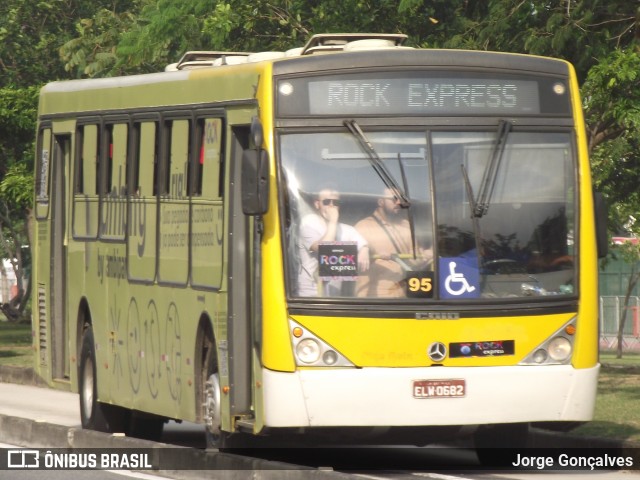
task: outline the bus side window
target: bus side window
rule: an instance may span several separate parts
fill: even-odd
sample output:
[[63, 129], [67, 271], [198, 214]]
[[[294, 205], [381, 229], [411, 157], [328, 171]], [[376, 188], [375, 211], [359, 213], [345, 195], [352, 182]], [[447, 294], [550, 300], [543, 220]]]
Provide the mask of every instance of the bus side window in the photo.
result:
[[223, 163], [222, 155], [223, 123], [221, 118], [199, 118], [196, 124], [193, 155], [191, 160], [190, 187], [192, 215], [190, 219], [191, 265], [191, 284], [200, 288], [215, 289], [221, 288], [223, 279], [224, 207], [221, 184], [224, 177], [222, 173]]
[[222, 197], [221, 173], [223, 164], [221, 155], [222, 149], [222, 134], [223, 130], [222, 119], [218, 118], [208, 118], [198, 120], [197, 131], [197, 150], [192, 162], [193, 168], [193, 184], [191, 190], [192, 195], [201, 197], [205, 199], [218, 199]]
[[104, 142], [101, 153], [98, 159], [96, 182], [96, 189], [99, 195], [105, 195], [109, 193], [109, 189], [111, 184], [111, 180], [113, 163], [112, 157], [113, 153], [113, 124], [104, 125]]
[[157, 121], [146, 121], [134, 124], [134, 130], [135, 142], [133, 154], [130, 159], [128, 186], [128, 193], [137, 197], [142, 197], [156, 194], [155, 181], [157, 177], [158, 139], [157, 133], [158, 129]]
[[98, 200], [97, 196], [98, 178], [97, 172], [100, 148], [99, 133], [99, 125], [92, 123], [88, 123], [78, 126], [76, 133], [76, 150], [74, 174], [74, 199], [73, 222], [73, 235], [77, 238], [95, 238], [97, 234], [98, 222]]
[[187, 163], [189, 156], [190, 120], [170, 120], [165, 123], [166, 148], [165, 153], [165, 162], [161, 171], [160, 188], [159, 195], [168, 195], [172, 198], [179, 199], [186, 197], [186, 181]]
[[40, 129], [38, 138], [36, 176], [36, 218], [40, 219], [48, 217], [49, 205], [49, 171], [50, 165], [51, 143], [52, 136], [50, 128]]
[[113, 126], [113, 137], [111, 147], [111, 170], [109, 188], [109, 192], [118, 196], [124, 193], [126, 161], [127, 157], [128, 135], [128, 124], [117, 124]]
[[174, 120], [171, 132], [171, 152], [169, 173], [170, 177], [169, 193], [172, 198], [182, 198], [186, 197], [187, 189], [187, 181], [186, 176], [189, 157], [189, 142], [191, 127], [189, 120]]
[[73, 193], [76, 195], [84, 193], [84, 154], [83, 150], [84, 134], [84, 124], [77, 127], [75, 140], [76, 140], [74, 167], [74, 182]]
[[80, 194], [84, 193], [85, 195], [94, 196], [98, 193], [98, 177], [97, 173], [100, 154], [100, 131], [98, 125], [94, 124], [87, 124], [79, 127], [77, 132], [78, 138], [78, 151], [80, 156], [75, 158], [77, 162], [76, 169], [75, 193]]

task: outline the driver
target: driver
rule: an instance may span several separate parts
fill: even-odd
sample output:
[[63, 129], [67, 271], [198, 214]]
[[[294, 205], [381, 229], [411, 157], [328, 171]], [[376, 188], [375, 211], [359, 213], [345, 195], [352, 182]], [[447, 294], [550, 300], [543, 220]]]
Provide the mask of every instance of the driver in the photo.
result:
[[369, 246], [371, 257], [369, 276], [363, 275], [358, 278], [357, 289], [358, 296], [382, 297], [405, 297], [405, 289], [406, 265], [418, 261], [419, 267], [423, 269], [432, 259], [433, 255], [431, 249], [419, 249], [414, 257], [410, 224], [404, 211], [401, 206], [401, 201], [396, 192], [389, 188], [385, 188], [382, 196], [377, 199], [377, 207], [371, 215], [359, 221], [355, 226], [356, 230], [365, 238]]

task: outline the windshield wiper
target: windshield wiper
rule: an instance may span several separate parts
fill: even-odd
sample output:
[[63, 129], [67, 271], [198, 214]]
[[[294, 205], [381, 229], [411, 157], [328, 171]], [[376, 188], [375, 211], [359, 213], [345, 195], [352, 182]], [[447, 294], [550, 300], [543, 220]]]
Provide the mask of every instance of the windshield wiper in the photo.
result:
[[393, 191], [400, 201], [401, 208], [408, 208], [410, 205], [410, 201], [404, 189], [402, 189], [391, 173], [387, 169], [377, 152], [365, 135], [355, 120], [345, 120], [343, 124], [359, 142], [367, 154], [371, 165], [387, 188]]
[[477, 199], [474, 200], [473, 212], [473, 216], [477, 218], [483, 217], [488, 211], [496, 182], [501, 162], [507, 141], [508, 135], [511, 129], [511, 123], [505, 120], [500, 120], [498, 126], [496, 138], [487, 166], [484, 172]]

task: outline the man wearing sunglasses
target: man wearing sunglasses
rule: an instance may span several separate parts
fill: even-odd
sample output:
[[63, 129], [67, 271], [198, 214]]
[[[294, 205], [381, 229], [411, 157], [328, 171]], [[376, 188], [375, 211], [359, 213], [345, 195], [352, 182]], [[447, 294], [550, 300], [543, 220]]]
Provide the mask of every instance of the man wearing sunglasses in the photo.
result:
[[386, 187], [382, 194], [377, 200], [377, 207], [371, 215], [358, 222], [355, 226], [357, 230], [367, 241], [371, 251], [371, 268], [368, 276], [363, 276], [358, 279], [357, 292], [358, 296], [364, 296], [384, 298], [405, 296], [405, 278], [407, 274], [407, 269], [419, 271], [431, 270], [432, 250], [419, 246], [412, 245], [412, 233], [406, 211], [402, 208], [400, 199], [392, 189]]
[[368, 270], [369, 264], [369, 256], [367, 242], [357, 231], [353, 226], [339, 222], [340, 212], [340, 195], [334, 187], [327, 187], [320, 190], [313, 201], [315, 212], [303, 217], [300, 225], [298, 250], [300, 257], [300, 265], [298, 277], [298, 295], [303, 296], [340, 296], [349, 295], [345, 283], [352, 284], [355, 279], [337, 275], [333, 278], [319, 278], [319, 259], [323, 245], [357, 245], [357, 274], [360, 275]]

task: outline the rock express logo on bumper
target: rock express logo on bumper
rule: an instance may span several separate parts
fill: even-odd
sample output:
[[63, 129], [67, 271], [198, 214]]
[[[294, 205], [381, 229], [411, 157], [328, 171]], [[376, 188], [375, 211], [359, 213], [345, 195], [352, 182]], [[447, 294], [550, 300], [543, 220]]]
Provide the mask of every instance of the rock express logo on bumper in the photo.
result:
[[449, 354], [450, 358], [471, 357], [479, 357], [496, 356], [513, 355], [515, 351], [515, 344], [514, 340], [500, 340], [498, 341], [487, 341], [471, 342], [451, 343], [449, 346], [450, 352]]

